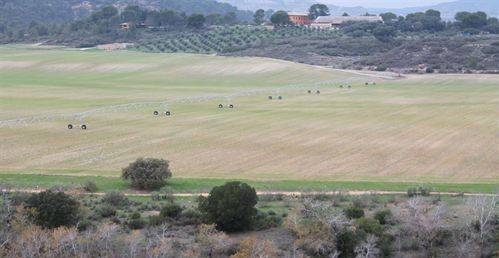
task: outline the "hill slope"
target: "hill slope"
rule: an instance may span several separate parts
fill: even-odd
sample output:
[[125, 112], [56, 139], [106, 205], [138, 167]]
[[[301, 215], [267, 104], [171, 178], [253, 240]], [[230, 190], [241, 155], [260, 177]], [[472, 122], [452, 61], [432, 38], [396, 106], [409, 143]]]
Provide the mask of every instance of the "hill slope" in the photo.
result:
[[144, 8], [151, 9], [172, 9], [177, 11], [186, 12], [187, 14], [196, 13], [208, 14], [217, 13], [224, 14], [228, 12], [235, 12], [239, 19], [247, 20], [251, 18], [251, 12], [238, 10], [236, 7], [226, 3], [220, 3], [213, 0], [86, 0], [88, 1], [80, 0], [0, 0], [0, 23], [6, 24], [10, 26], [24, 26], [33, 21], [38, 22], [42, 22], [57, 23], [69, 21], [88, 16], [90, 13], [106, 5], [114, 5], [121, 9], [129, 5], [138, 5]]

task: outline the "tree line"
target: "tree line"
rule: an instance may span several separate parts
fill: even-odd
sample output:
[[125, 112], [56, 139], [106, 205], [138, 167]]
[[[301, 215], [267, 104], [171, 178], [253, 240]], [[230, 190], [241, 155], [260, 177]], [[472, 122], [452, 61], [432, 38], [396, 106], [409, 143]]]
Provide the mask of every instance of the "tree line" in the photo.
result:
[[[166, 30], [175, 30], [200, 29], [205, 26], [218, 25], [232, 25], [239, 22], [236, 13], [232, 12], [228, 12], [224, 14], [217, 13], [206, 15], [196, 13], [188, 15], [184, 12], [167, 9], [157, 11], [143, 9], [138, 6], [128, 6], [120, 12], [115, 6], [106, 6], [92, 13], [89, 17], [67, 23], [45, 23], [32, 21], [27, 27], [18, 27], [7, 25], [0, 21], [0, 42], [13, 42], [27, 40], [31, 39], [56, 37], [60, 38], [73, 36], [78, 37], [82, 37], [92, 35], [106, 35], [112, 38], [133, 38], [136, 34], [137, 28], [142, 27], [160, 28]], [[125, 32], [119, 26], [123, 23], [128, 23], [129, 27]]]

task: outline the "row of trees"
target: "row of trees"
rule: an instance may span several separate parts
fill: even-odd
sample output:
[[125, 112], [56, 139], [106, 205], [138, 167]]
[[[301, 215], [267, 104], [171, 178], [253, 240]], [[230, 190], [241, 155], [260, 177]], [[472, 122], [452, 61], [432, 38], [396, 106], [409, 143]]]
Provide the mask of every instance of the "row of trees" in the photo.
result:
[[499, 33], [499, 23], [498, 19], [493, 17], [489, 18], [485, 13], [481, 12], [472, 13], [464, 12], [456, 13], [456, 22], [446, 22], [442, 20], [440, 12], [433, 10], [428, 10], [424, 12], [413, 13], [406, 16], [397, 16], [392, 13], [384, 13], [380, 15], [384, 22], [382, 23], [360, 22], [352, 22], [346, 23], [343, 27], [343, 31], [348, 35], [358, 37], [373, 35], [378, 39], [382, 41], [389, 41], [399, 34], [410, 33], [455, 33], [459, 32], [467, 34], [478, 34], [482, 32], [495, 34]]
[[[127, 36], [130, 37], [135, 35], [138, 27], [149, 26], [171, 30], [198, 29], [211, 25], [232, 25], [238, 23], [237, 15], [233, 12], [229, 12], [225, 14], [211, 14], [207, 15], [199, 14], [194, 14], [188, 15], [185, 13], [167, 9], [160, 10], [160, 11], [143, 9], [137, 6], [129, 6], [120, 12], [115, 6], [106, 6], [97, 11], [93, 12], [88, 18], [67, 23], [47, 23], [31, 22], [29, 26], [25, 28], [21, 28], [4, 25], [0, 21], [0, 41], [12, 41], [23, 40], [31, 38], [48, 37], [69, 38], [74, 35], [78, 36], [87, 35], [107, 35], [116, 38]], [[119, 25], [123, 23], [129, 23], [130, 27], [128, 31], [121, 31]]]
[[[473, 34], [483, 31], [491, 33], [499, 33], [499, 23], [497, 18], [493, 17], [488, 17], [486, 13], [482, 12], [477, 12], [473, 13], [467, 12], [460, 12], [455, 15], [455, 22], [446, 22], [441, 19], [441, 14], [439, 11], [430, 9], [425, 12], [412, 13], [405, 16], [399, 16], [390, 12], [380, 14], [386, 26], [383, 26], [375, 33], [380, 39], [385, 40], [390, 37], [394, 36], [396, 31], [405, 32], [438, 32], [446, 30], [458, 30]], [[308, 11], [309, 18], [313, 20], [320, 16], [330, 16], [330, 9], [325, 4], [313, 4]], [[270, 20], [275, 26], [284, 26], [291, 25], [287, 12], [283, 11], [277, 11], [271, 15]], [[266, 15], [265, 10], [261, 9], [254, 12], [254, 24], [261, 24], [265, 21]], [[363, 22], [355, 22], [362, 24], [357, 26], [352, 30], [364, 30], [372, 33], [377, 26]], [[345, 12], [342, 16], [349, 16]], [[364, 15], [371, 15], [367, 13]]]

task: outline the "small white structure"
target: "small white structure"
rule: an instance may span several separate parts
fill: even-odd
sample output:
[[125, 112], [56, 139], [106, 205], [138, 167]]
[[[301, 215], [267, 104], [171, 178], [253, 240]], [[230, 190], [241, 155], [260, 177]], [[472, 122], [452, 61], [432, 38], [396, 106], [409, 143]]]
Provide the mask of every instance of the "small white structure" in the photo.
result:
[[381, 16], [319, 16], [311, 25], [311, 27], [315, 28], [324, 29], [337, 29], [347, 22], [361, 22], [359, 21], [368, 22], [383, 22], [383, 20]]

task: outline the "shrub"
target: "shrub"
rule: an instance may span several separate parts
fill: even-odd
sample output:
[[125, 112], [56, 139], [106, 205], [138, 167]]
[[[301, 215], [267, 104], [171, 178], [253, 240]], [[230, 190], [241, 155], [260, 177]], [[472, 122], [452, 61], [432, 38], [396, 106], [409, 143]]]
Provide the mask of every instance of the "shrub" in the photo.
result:
[[375, 70], [378, 71], [385, 71], [389, 68], [388, 67], [384, 65], [380, 65], [376, 67]]
[[146, 222], [142, 219], [140, 213], [136, 212], [134, 212], [130, 217], [128, 221], [127, 220], [127, 225], [130, 229], [134, 230], [137, 229], [141, 229], [145, 226]]
[[275, 212], [271, 211], [267, 212], [268, 213], [258, 211], [253, 223], [253, 229], [256, 230], [263, 230], [277, 227], [281, 225], [282, 223], [282, 217], [277, 215]]
[[74, 226], [78, 222], [80, 213], [80, 204], [70, 196], [62, 192], [54, 192], [49, 190], [31, 196], [27, 201], [27, 207], [35, 210], [32, 214], [35, 223], [45, 228], [54, 228], [62, 226]]
[[123, 193], [116, 191], [112, 191], [107, 193], [102, 197], [102, 202], [116, 207], [122, 207], [128, 204], [129, 203], [128, 199]]
[[83, 185], [83, 189], [88, 192], [96, 192], [98, 189], [97, 185], [92, 181], [88, 181]]
[[385, 225], [390, 223], [393, 217], [392, 213], [390, 209], [383, 209], [381, 210], [377, 210], [379, 211], [375, 212], [374, 217], [381, 225]]
[[101, 205], [96, 208], [96, 213], [102, 217], [104, 218], [111, 217], [116, 215], [116, 210], [114, 207], [107, 205]]
[[431, 189], [427, 187], [423, 186], [419, 186], [418, 188], [409, 188], [407, 191], [407, 193], [408, 197], [421, 196], [429, 196], [431, 191]]
[[167, 186], [166, 186], [164, 187], [163, 187], [156, 192], [151, 195], [152, 200], [155, 201], [166, 200], [172, 202], [173, 202], [175, 198], [174, 198], [173, 194], [174, 190]]
[[203, 212], [208, 223], [212, 223], [216, 224], [217, 228], [224, 231], [232, 232], [239, 231], [251, 228], [253, 220], [257, 212], [255, 205], [257, 204], [258, 198], [255, 189], [244, 183], [238, 182], [229, 182], [224, 185], [215, 187], [211, 191], [208, 197], [199, 197], [199, 210]]
[[369, 234], [374, 234], [372, 235], [380, 236], [382, 233], [383, 229], [381, 225], [378, 220], [370, 218], [368, 218], [362, 217], [364, 218], [359, 218], [357, 221], [358, 229], [363, 231]]
[[148, 216], [148, 225], [152, 227], [157, 226], [158, 226], [164, 223], [165, 221], [164, 217], [163, 217], [159, 215]]
[[355, 257], [355, 255], [354, 251], [359, 241], [359, 240], [355, 232], [349, 229], [346, 229], [338, 235], [336, 242], [336, 245], [337, 249], [340, 253], [339, 257], [343, 258], [351, 257]]
[[146, 159], [140, 158], [133, 162], [127, 167], [122, 170], [122, 178], [126, 180], [130, 180], [133, 187], [141, 189], [156, 189], [161, 187], [166, 184], [166, 180], [172, 176], [172, 174], [169, 168], [169, 162], [162, 159], [158, 159], [148, 158]]
[[160, 212], [160, 216], [164, 217], [164, 218], [168, 217], [169, 218], [176, 218], [181, 214], [182, 210], [183, 210], [181, 206], [175, 203], [169, 203], [162, 207], [162, 208]]
[[203, 214], [199, 211], [196, 209], [187, 209], [183, 211], [180, 216], [180, 220], [181, 224], [188, 225], [194, 225], [201, 224], [202, 222]]
[[362, 207], [357, 204], [358, 205], [353, 204], [355, 205], [351, 205], [345, 209], [344, 210], [346, 216], [350, 219], [355, 219], [360, 218], [364, 216], [364, 211]]

